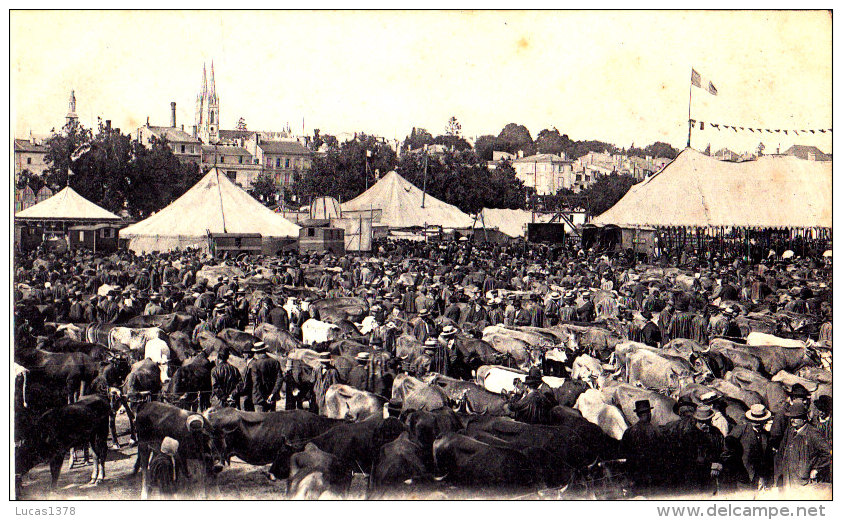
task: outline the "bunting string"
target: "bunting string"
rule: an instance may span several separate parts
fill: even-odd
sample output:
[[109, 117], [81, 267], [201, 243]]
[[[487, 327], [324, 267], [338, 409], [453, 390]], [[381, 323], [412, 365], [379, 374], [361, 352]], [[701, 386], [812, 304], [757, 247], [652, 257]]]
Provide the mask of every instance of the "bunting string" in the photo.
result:
[[819, 129], [779, 129], [757, 128], [740, 126], [709, 122], [699, 121], [693, 119], [689, 119], [690, 127], [694, 128], [698, 127], [700, 130], [704, 130], [706, 125], [718, 131], [729, 130], [736, 132], [748, 132], [761, 134], [764, 133], [783, 133], [787, 135], [791, 133], [795, 135], [808, 134], [815, 134], [819, 133], [824, 134], [833, 132], [833, 128]]

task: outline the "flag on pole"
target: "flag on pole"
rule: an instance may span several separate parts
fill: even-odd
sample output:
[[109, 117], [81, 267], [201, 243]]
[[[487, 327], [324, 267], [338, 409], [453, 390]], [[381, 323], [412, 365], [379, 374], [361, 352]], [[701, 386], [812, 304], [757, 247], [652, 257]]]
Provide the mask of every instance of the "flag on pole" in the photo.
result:
[[691, 69], [691, 85], [707, 90], [711, 95], [717, 95], [718, 91], [712, 82], [701, 76], [695, 69]]
[[91, 146], [89, 143], [85, 143], [76, 148], [70, 157], [71, 161], [75, 161], [79, 159], [83, 155], [87, 152], [91, 150]]

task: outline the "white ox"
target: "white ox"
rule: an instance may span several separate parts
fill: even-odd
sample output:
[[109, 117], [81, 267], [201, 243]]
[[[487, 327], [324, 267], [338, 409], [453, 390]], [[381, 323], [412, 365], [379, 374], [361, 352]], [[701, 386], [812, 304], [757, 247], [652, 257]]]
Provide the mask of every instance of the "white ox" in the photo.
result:
[[[162, 342], [166, 346], [165, 338], [167, 338], [166, 333], [161, 329], [157, 327], [138, 328], [120, 327], [114, 327], [109, 331], [108, 340], [108, 348], [112, 350], [123, 351], [146, 352], [147, 343], [157, 340]], [[160, 348], [159, 343], [153, 343], [153, 349]], [[169, 349], [167, 346], [167, 357], [169, 358]]]
[[807, 346], [805, 342], [797, 340], [781, 338], [773, 335], [759, 332], [750, 332], [746, 338], [746, 344], [752, 346], [764, 346], [773, 345], [788, 348], [804, 348]]
[[[527, 373], [517, 369], [495, 365], [483, 365], [476, 370], [476, 380], [479, 385], [491, 392], [499, 394], [505, 393], [513, 393], [516, 389], [516, 381], [525, 382]], [[560, 388], [565, 379], [551, 376], [543, 376], [542, 381], [551, 388]]]
[[601, 428], [604, 433], [618, 440], [622, 439], [623, 434], [628, 427], [628, 425], [620, 409], [607, 401], [605, 394], [598, 390], [594, 389], [588, 389], [578, 397], [574, 408], [580, 411], [585, 419]]
[[338, 326], [310, 318], [302, 324], [303, 345], [315, 345], [313, 344], [328, 342], [340, 339], [341, 335], [341, 330]]

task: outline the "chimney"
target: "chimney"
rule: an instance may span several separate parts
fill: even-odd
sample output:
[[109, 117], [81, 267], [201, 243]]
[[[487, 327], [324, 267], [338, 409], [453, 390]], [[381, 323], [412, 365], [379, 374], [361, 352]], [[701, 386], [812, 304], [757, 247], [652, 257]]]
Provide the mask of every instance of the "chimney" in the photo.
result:
[[171, 102], [171, 125], [172, 129], [177, 127], [176, 122], [176, 102]]
[[35, 137], [33, 135], [30, 128], [29, 135], [30, 144], [35, 145], [36, 143]]
[[184, 124], [181, 124], [181, 130], [184, 131]]
[[147, 116], [146, 127], [148, 128], [150, 127], [149, 116]]
[[106, 129], [110, 130], [111, 128], [111, 120], [107, 120], [106, 119], [105, 124]]

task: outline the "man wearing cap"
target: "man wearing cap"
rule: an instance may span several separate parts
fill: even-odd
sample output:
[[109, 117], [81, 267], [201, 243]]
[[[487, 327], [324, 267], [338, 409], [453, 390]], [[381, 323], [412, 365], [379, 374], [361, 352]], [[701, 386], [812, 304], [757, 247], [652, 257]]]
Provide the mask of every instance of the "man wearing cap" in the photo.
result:
[[581, 296], [584, 301], [582, 305], [577, 308], [577, 320], [583, 322], [592, 322], [595, 317], [595, 308], [590, 291], [584, 291]]
[[552, 413], [551, 415], [552, 404], [548, 399], [544, 392], [539, 389], [543, 381], [541, 370], [537, 367], [531, 367], [524, 383], [528, 389], [528, 392], [522, 397], [516, 401], [504, 404], [504, 411], [513, 418], [518, 421], [533, 424], [552, 424]]
[[778, 450], [786, 430], [790, 423], [790, 421], [786, 413], [789, 407], [800, 404], [809, 410], [811, 402], [811, 396], [809, 391], [801, 383], [795, 383], [787, 393], [788, 397], [788, 406], [775, 415], [772, 424], [770, 431], [770, 440], [773, 449]]
[[713, 417], [711, 420], [711, 424], [725, 436], [729, 434], [730, 426], [728, 420], [721, 409], [724, 404], [717, 393], [713, 391], [709, 391], [701, 394], [699, 398], [702, 404], [710, 407], [713, 411]]
[[781, 443], [775, 458], [775, 485], [784, 487], [808, 485], [811, 481], [828, 481], [831, 464], [831, 455], [830, 446], [823, 436], [808, 420], [808, 407], [800, 401], [790, 406], [785, 413], [789, 423], [785, 430]]
[[815, 427], [822, 433], [832, 449], [833, 440], [832, 437], [832, 396], [822, 394], [815, 401], [815, 406], [817, 413], [812, 422]]
[[228, 348], [223, 348], [218, 352], [216, 365], [211, 372], [212, 389], [213, 395], [216, 398], [218, 406], [239, 408], [238, 397], [238, 392], [241, 388], [242, 380], [240, 372], [228, 362], [229, 352]]
[[145, 307], [143, 312], [143, 316], [147, 316], [162, 315], [165, 313], [164, 309], [160, 305], [160, 298], [158, 293], [153, 293], [150, 298], [150, 302]]
[[[433, 366], [433, 359], [440, 349], [438, 342], [435, 338], [427, 338], [423, 346], [423, 352], [415, 357], [408, 369], [408, 372], [416, 378], [421, 378], [434, 371]], [[438, 361], [442, 361], [440, 357]]]
[[245, 376], [246, 386], [250, 388], [252, 404], [265, 412], [274, 411], [277, 398], [283, 382], [283, 375], [280, 363], [267, 355], [268, 347], [261, 341], [255, 343], [250, 352], [255, 356], [248, 365]]
[[324, 409], [326, 393], [329, 388], [334, 384], [341, 382], [338, 370], [333, 366], [329, 352], [322, 352], [318, 353], [320, 365], [316, 370], [314, 387], [315, 401], [315, 406], [311, 411], [317, 414]]
[[736, 426], [730, 433], [726, 439], [726, 446], [730, 445], [729, 440], [736, 441], [742, 450], [736, 450], [741, 452], [741, 461], [752, 489], [761, 489], [766, 487], [771, 481], [773, 469], [773, 456], [768, 432], [764, 427], [773, 415], [763, 404], [758, 403], [751, 406], [745, 414], [747, 422]]
[[235, 294], [233, 309], [233, 317], [236, 322], [236, 327], [240, 330], [244, 330], [248, 324], [249, 320], [249, 315], [250, 305], [244, 290], [238, 289]]
[[640, 341], [645, 344], [652, 347], [658, 347], [662, 341], [660, 328], [652, 321], [652, 312], [645, 310], [640, 313], [644, 321], [644, 322], [640, 329], [639, 333]]
[[623, 434], [620, 445], [621, 453], [627, 460], [627, 468], [637, 494], [645, 494], [657, 482], [662, 473], [660, 465], [660, 457], [662, 453], [664, 440], [660, 429], [651, 422], [653, 408], [649, 400], [637, 400], [634, 409], [639, 421], [628, 428]]

